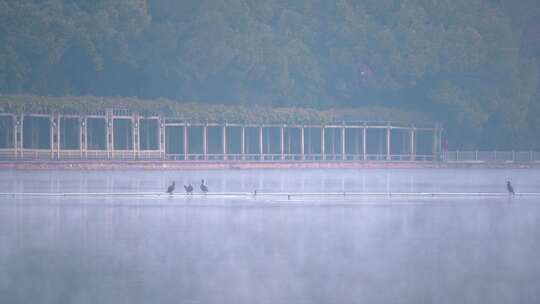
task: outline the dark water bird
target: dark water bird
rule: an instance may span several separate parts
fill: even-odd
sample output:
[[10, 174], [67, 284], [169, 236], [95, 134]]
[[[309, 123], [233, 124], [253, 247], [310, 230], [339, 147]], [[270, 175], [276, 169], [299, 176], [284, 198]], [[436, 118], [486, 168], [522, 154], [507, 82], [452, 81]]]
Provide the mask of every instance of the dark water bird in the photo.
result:
[[515, 194], [513, 186], [512, 186], [510, 181], [507, 181], [506, 187], [507, 187], [508, 192], [510, 195], [514, 195]]
[[204, 179], [202, 180], [201, 181], [200, 190], [205, 193], [208, 192], [208, 188], [207, 187], [204, 183]]
[[175, 188], [175, 181], [173, 181], [171, 185], [167, 188], [167, 193], [172, 194], [174, 192]]
[[192, 194], [193, 192], [193, 186], [190, 184], [187, 185], [189, 186], [184, 185], [185, 190], [187, 194]]

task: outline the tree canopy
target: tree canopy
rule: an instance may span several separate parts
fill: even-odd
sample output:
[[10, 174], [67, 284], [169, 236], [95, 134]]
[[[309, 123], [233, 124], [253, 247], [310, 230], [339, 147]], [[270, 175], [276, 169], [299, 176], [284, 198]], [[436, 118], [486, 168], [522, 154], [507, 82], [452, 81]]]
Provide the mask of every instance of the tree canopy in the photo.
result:
[[426, 113], [431, 119], [443, 122], [451, 148], [540, 148], [539, 68], [536, 61], [540, 56], [540, 9], [534, 0], [513, 1], [507, 0], [335, 0], [254, 1], [242, 0], [94, 0], [0, 0], [0, 92], [10, 94], [123, 96], [150, 99], [166, 98], [183, 102], [201, 102], [213, 104], [288, 107], [334, 108], [381, 107]]

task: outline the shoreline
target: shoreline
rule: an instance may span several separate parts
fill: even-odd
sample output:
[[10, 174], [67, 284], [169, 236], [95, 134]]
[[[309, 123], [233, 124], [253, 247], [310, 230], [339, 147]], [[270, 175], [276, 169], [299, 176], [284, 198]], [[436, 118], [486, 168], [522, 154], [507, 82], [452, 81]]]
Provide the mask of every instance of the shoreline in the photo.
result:
[[299, 161], [291, 162], [283, 161], [261, 162], [251, 162], [247, 161], [243, 162], [228, 162], [198, 161], [194, 162], [186, 161], [75, 161], [33, 161], [31, 162], [0, 162], [0, 170], [19, 170], [23, 171], [30, 170], [113, 170], [147, 170], [151, 171], [156, 170], [242, 170], [265, 169], [540, 169], [540, 162], [425, 162], [417, 162], [367, 161], [345, 162], [341, 161], [321, 162], [303, 162]]

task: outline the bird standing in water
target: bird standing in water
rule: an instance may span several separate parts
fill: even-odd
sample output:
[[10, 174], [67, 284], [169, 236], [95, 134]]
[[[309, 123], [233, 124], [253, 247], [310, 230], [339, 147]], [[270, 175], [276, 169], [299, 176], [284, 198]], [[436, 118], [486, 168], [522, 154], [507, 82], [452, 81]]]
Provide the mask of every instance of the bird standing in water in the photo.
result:
[[171, 185], [167, 188], [167, 193], [172, 195], [175, 189], [175, 181], [173, 181]]
[[208, 192], [208, 188], [207, 187], [204, 183], [204, 179], [202, 180], [201, 181], [200, 189], [203, 193], [207, 193]]
[[186, 194], [192, 194], [193, 192], [193, 187], [190, 183], [188, 186], [184, 185], [184, 189], [185, 187]]
[[513, 186], [512, 186], [510, 181], [507, 181], [507, 184], [506, 184], [508, 192], [511, 195], [515, 195], [514, 189]]

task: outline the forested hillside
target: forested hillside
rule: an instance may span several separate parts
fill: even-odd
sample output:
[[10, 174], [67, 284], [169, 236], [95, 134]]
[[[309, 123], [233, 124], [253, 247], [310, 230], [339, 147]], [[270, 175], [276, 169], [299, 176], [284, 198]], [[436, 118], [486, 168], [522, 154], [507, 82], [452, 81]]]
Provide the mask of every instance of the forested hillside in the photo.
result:
[[540, 148], [539, 68], [537, 62], [540, 57], [540, 6], [533, 0], [363, 0], [310, 1], [192, 0], [0, 0], [0, 93], [9, 94], [123, 96], [151, 99], [165, 98], [186, 102], [318, 108], [386, 107], [427, 113], [432, 119], [443, 122], [451, 148], [527, 149]]

